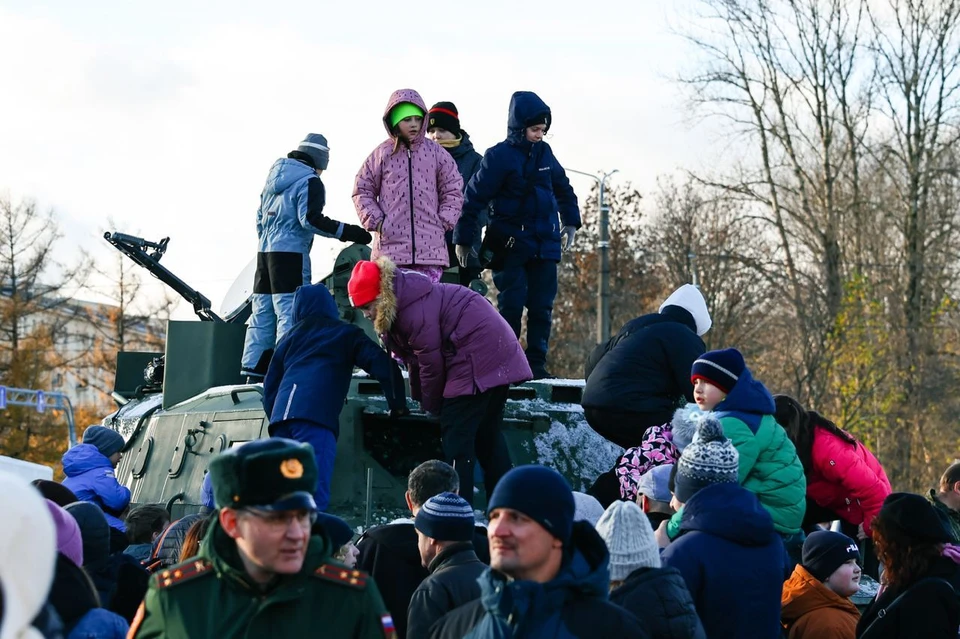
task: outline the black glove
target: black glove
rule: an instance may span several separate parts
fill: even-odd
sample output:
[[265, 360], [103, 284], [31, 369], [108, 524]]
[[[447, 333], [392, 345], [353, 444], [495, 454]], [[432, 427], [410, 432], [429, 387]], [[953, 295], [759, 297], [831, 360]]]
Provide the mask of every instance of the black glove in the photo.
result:
[[340, 237], [341, 241], [348, 242], [352, 242], [364, 245], [368, 245], [372, 240], [371, 234], [359, 226], [353, 225], [345, 224]]

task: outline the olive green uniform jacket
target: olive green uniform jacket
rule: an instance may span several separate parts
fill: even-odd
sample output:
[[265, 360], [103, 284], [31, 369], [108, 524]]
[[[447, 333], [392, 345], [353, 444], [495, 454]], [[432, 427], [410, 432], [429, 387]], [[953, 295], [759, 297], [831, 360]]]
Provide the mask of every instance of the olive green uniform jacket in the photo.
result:
[[367, 574], [330, 562], [331, 543], [324, 536], [311, 536], [303, 567], [297, 575], [278, 576], [275, 582], [264, 588], [251, 581], [244, 570], [235, 544], [215, 522], [202, 544], [198, 557], [156, 574], [151, 580], [147, 594], [128, 637], [138, 639], [166, 637], [180, 639], [189, 637], [225, 639], [244, 638], [318, 636], [379, 639], [394, 637], [393, 624], [374, 583]]

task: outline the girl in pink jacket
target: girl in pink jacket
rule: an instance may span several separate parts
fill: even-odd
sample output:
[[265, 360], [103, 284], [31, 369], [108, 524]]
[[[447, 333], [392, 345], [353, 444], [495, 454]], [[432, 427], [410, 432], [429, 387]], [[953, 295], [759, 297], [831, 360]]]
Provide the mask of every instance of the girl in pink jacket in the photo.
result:
[[376, 234], [372, 246], [372, 260], [384, 254], [401, 268], [416, 270], [428, 275], [434, 283], [438, 282], [444, 268], [449, 265], [449, 256], [444, 233], [453, 229], [461, 214], [463, 182], [452, 156], [436, 142], [426, 138], [423, 117], [426, 112], [425, 102], [417, 92], [409, 89], [401, 89], [392, 94], [384, 112], [383, 123], [390, 137], [374, 149], [357, 173], [353, 193], [353, 199], [362, 227]]
[[807, 503], [803, 528], [809, 532], [815, 524], [836, 519], [841, 520], [841, 530], [850, 537], [859, 538], [864, 547], [862, 555], [864, 572], [877, 579], [877, 567], [871, 539], [871, 522], [878, 514], [885, 499], [891, 492], [891, 485], [880, 462], [861, 442], [815, 411], [809, 411], [795, 399], [786, 395], [775, 395], [776, 420], [783, 427], [794, 444], [804, 469], [807, 485], [806, 493]]

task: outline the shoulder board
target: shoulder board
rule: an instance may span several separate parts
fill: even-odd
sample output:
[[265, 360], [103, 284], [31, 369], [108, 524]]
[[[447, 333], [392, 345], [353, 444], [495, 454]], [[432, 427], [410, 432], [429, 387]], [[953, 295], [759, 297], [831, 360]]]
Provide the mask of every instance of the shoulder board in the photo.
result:
[[334, 564], [324, 563], [314, 572], [314, 576], [324, 580], [355, 588], [361, 590], [365, 589], [370, 575], [363, 571], [350, 569], [345, 567]]
[[204, 574], [212, 572], [213, 568], [212, 563], [205, 559], [196, 559], [173, 567], [154, 574], [158, 588], [162, 589], [166, 588], [190, 581]]

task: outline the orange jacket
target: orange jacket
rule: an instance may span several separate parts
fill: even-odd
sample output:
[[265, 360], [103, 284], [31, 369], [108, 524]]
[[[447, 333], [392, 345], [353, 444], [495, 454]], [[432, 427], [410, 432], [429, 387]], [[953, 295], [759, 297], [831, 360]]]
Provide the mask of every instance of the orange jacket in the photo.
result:
[[797, 565], [791, 577], [784, 583], [781, 600], [782, 607], [781, 618], [783, 625], [788, 631], [788, 639], [855, 639], [859, 612], [851, 601], [833, 592], [801, 566]]

